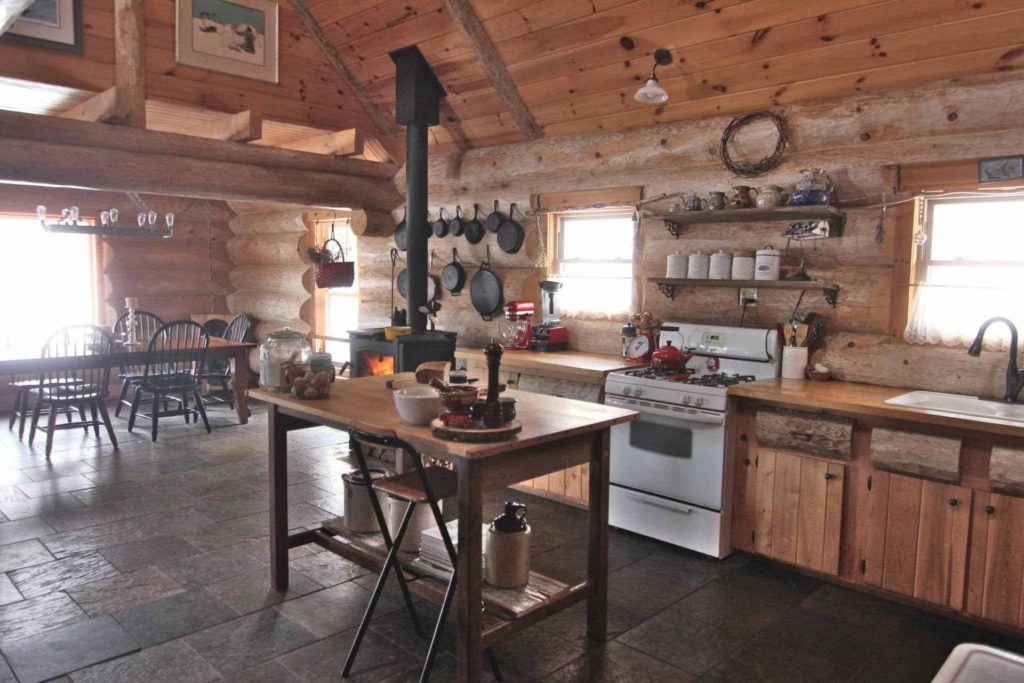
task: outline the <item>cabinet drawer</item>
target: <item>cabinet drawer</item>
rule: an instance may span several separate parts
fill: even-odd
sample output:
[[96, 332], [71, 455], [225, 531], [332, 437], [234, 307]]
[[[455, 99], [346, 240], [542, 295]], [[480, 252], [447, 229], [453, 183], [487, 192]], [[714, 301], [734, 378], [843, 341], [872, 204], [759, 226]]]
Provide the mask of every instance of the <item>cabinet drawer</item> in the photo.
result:
[[959, 456], [961, 448], [961, 440], [901, 430], [884, 428], [873, 428], [871, 438], [872, 461], [877, 468], [902, 474], [954, 482], [959, 480]]
[[597, 403], [601, 400], [602, 385], [541, 376], [532, 374], [522, 373], [519, 378], [517, 389], [530, 392]]
[[828, 415], [816, 414], [784, 409], [766, 408], [758, 408], [756, 419], [756, 433], [758, 444], [764, 447], [800, 451], [820, 456], [847, 460], [851, 460], [852, 419]]

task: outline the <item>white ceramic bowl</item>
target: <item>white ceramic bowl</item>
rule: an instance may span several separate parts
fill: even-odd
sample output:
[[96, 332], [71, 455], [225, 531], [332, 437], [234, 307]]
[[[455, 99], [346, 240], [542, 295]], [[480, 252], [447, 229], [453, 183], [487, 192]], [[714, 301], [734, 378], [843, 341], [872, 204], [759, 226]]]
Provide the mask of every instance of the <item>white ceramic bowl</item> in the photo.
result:
[[419, 425], [427, 425], [442, 411], [443, 407], [437, 390], [432, 387], [423, 386], [399, 389], [393, 392], [393, 396], [396, 408], [403, 421], [410, 424]]

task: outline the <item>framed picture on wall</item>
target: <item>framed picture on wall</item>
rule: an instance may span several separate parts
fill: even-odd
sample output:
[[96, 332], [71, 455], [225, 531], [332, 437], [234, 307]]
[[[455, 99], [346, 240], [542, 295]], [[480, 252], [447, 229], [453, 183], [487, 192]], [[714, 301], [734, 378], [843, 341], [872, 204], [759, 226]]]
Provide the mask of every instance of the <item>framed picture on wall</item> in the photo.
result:
[[35, 0], [11, 26], [3, 36], [3, 40], [82, 54], [83, 49], [83, 25], [81, 0]]
[[278, 82], [278, 4], [273, 0], [176, 0], [176, 61], [182, 64], [269, 82]]

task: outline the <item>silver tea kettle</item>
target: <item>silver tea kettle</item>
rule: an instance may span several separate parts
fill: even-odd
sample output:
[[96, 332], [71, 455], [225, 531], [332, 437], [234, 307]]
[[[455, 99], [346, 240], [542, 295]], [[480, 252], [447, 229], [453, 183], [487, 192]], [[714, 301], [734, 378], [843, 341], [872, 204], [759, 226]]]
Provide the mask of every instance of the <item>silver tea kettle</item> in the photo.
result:
[[528, 584], [530, 569], [530, 557], [529, 546], [531, 531], [530, 527], [526, 522], [527, 509], [525, 505], [509, 501], [505, 503], [504, 512], [493, 520], [487, 531], [485, 543], [485, 560], [484, 579], [486, 583], [499, 588], [519, 588]]

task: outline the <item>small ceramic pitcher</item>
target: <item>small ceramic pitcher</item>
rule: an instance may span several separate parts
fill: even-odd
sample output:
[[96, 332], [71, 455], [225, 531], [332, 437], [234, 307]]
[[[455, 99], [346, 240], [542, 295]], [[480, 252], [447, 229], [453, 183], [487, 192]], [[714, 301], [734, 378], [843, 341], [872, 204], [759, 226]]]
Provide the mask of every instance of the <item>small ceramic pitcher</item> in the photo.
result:
[[726, 196], [724, 192], [718, 191], [710, 191], [708, 194], [705, 210], [712, 211], [722, 210], [726, 208]]
[[701, 198], [695, 194], [693, 194], [684, 200], [683, 207], [685, 211], [700, 211], [705, 209], [708, 205], [708, 201]]
[[781, 187], [774, 185], [766, 185], [758, 188], [755, 203], [756, 208], [768, 208], [782, 206], [784, 203], [785, 195]]
[[731, 188], [733, 194], [730, 203], [730, 207], [735, 209], [750, 208], [754, 205], [754, 200], [751, 196], [752, 191], [756, 196], [759, 192], [748, 186], [741, 185]]

